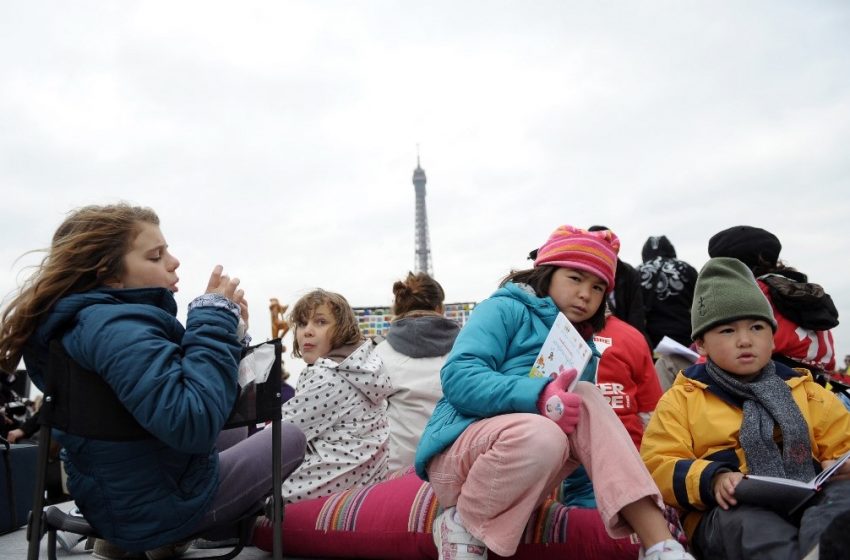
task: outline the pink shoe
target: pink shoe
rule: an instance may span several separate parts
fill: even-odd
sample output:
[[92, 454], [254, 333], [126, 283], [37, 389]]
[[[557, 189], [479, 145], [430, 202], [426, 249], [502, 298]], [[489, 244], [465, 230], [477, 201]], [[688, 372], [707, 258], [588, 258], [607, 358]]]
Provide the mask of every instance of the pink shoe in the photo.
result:
[[438, 552], [438, 560], [487, 560], [487, 549], [483, 542], [472, 536], [459, 521], [455, 506], [445, 509], [442, 514], [435, 519], [433, 535]]

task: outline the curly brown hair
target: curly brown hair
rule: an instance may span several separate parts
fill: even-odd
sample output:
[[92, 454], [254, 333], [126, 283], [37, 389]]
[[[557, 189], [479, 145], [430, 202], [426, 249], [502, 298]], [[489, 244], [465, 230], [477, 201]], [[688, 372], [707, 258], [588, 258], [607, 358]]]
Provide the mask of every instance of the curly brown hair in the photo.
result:
[[407, 277], [402, 281], [396, 281], [393, 285], [394, 302], [392, 308], [392, 314], [398, 317], [413, 311], [436, 311], [441, 309], [445, 296], [442, 286], [429, 275], [423, 272], [415, 274], [409, 271]]
[[342, 295], [320, 289], [316, 289], [301, 297], [294, 305], [287, 318], [288, 322], [294, 326], [293, 333], [293, 344], [292, 357], [302, 358], [300, 347], [297, 338], [298, 329], [304, 327], [315, 312], [317, 308], [324, 304], [328, 304], [335, 323], [332, 327], [331, 336], [331, 348], [335, 349], [344, 346], [355, 344], [363, 340], [355, 314], [347, 301]]
[[33, 333], [42, 317], [52, 309], [59, 299], [70, 294], [85, 292], [101, 286], [110, 279], [124, 273], [124, 258], [144, 223], [159, 225], [159, 218], [152, 209], [121, 204], [100, 206], [92, 205], [73, 210], [57, 229], [45, 256], [0, 315], [0, 371], [14, 371], [20, 361], [25, 343]]

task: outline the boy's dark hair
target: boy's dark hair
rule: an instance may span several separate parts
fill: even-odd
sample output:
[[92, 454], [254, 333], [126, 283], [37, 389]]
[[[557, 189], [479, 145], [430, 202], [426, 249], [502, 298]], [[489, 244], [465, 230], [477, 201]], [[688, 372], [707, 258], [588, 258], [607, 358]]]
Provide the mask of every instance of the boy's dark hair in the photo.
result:
[[[500, 287], [502, 287], [509, 282], [526, 284], [532, 288], [538, 297], [548, 297], [552, 277], [559, 267], [552, 265], [540, 265], [533, 268], [516, 271], [512, 271], [501, 280]], [[605, 297], [592, 317], [586, 321], [592, 328], [594, 332], [601, 331], [605, 324], [606, 301]]]
[[347, 301], [342, 295], [320, 289], [316, 289], [304, 295], [296, 302], [288, 316], [288, 322], [294, 326], [292, 357], [302, 357], [300, 346], [297, 339], [297, 331], [305, 325], [321, 305], [327, 304], [335, 321], [331, 335], [331, 349], [355, 344], [363, 340], [358, 324], [356, 316]]

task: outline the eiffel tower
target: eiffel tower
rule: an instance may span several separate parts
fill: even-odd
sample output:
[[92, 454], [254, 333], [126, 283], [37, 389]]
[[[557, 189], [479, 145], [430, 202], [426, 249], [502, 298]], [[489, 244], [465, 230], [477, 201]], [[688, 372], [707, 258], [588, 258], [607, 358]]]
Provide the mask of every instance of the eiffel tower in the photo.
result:
[[417, 166], [413, 174], [412, 181], [414, 185], [416, 194], [415, 211], [415, 256], [414, 273], [424, 272], [432, 276], [433, 275], [425, 196], [426, 198], [426, 176], [424, 171], [421, 167], [418, 152], [417, 155]]

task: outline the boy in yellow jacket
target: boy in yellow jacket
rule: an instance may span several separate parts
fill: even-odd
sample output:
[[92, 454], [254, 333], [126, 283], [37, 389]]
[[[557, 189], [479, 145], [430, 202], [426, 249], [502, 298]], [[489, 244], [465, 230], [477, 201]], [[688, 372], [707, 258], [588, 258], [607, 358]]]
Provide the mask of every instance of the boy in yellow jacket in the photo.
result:
[[[733, 258], [713, 258], [705, 264], [697, 281], [692, 309], [692, 337], [706, 362], [680, 372], [670, 390], [662, 397], [644, 435], [640, 453], [667, 503], [679, 509], [694, 551], [702, 558], [801, 558], [811, 553], [827, 558], [836, 538], [847, 540], [850, 526], [850, 462], [845, 463], [802, 514], [790, 517], [764, 507], [738, 503], [734, 490], [746, 473], [808, 481], [850, 448], [850, 414], [833, 394], [815, 383], [807, 370], [789, 368], [771, 359], [776, 322], [769, 304], [746, 265]], [[850, 543], [842, 544], [842, 554], [848, 553]]]

